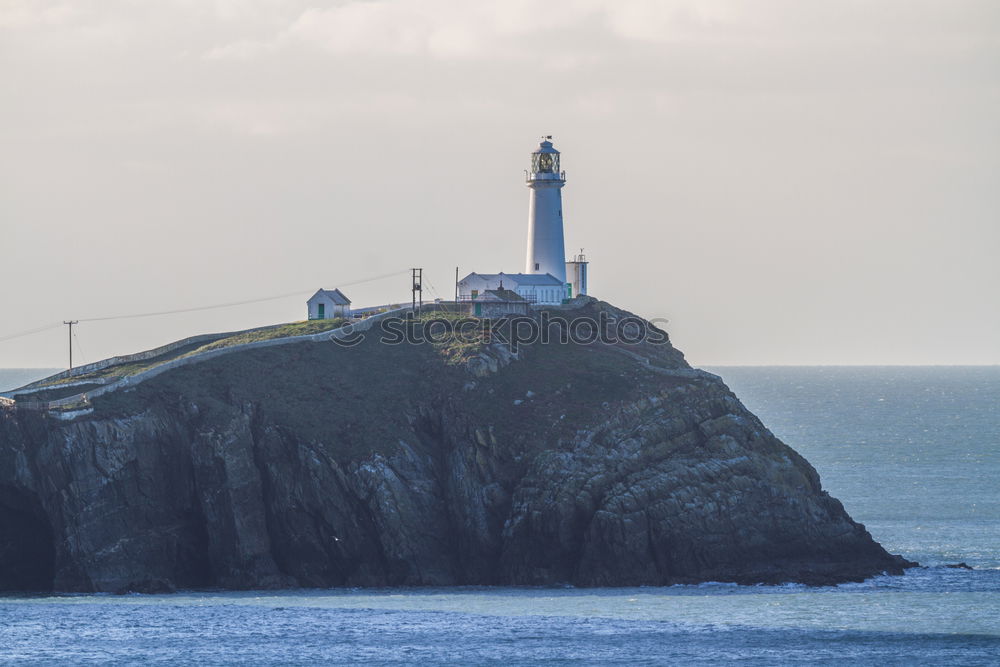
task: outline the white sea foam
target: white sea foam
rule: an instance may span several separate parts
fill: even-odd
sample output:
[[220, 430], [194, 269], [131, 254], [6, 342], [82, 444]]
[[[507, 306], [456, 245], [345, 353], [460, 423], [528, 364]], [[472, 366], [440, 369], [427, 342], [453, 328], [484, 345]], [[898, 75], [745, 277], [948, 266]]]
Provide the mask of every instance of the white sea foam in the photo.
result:
[[[864, 582], [815, 588], [799, 585], [743, 586], [727, 583], [621, 589], [495, 588], [216, 592], [167, 595], [79, 595], [0, 599], [0, 660], [40, 664], [159, 661], [210, 665], [277, 662], [290, 664], [351, 663], [494, 664], [725, 663], [986, 664], [1000, 664], [1000, 491], [1000, 368], [832, 369], [715, 369], [761, 419], [816, 467], [826, 488], [891, 551], [927, 565], [900, 576], [878, 576]], [[944, 567], [966, 561], [974, 570]]]

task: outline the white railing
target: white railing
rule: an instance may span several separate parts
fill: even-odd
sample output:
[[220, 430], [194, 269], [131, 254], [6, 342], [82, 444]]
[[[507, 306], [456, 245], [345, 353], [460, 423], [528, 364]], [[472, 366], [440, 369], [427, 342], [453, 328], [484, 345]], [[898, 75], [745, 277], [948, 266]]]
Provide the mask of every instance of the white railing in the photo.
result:
[[[317, 333], [255, 341], [210, 350], [190, 356], [176, 358], [129, 376], [122, 377], [92, 390], [49, 401], [15, 401], [15, 408], [31, 410], [46, 410], [74, 406], [88, 406], [91, 399], [112, 391], [133, 386], [167, 371], [228, 354], [255, 348], [267, 347], [306, 342], [328, 342], [332, 337], [341, 339], [355, 333], [369, 330], [378, 321], [390, 316], [402, 315], [410, 311], [410, 306], [377, 313], [359, 321], [349, 321], [340, 328]], [[42, 391], [48, 387], [41, 387], [34, 391]], [[424, 310], [433, 309], [430, 303]], [[236, 332], [232, 335], [244, 332]]]

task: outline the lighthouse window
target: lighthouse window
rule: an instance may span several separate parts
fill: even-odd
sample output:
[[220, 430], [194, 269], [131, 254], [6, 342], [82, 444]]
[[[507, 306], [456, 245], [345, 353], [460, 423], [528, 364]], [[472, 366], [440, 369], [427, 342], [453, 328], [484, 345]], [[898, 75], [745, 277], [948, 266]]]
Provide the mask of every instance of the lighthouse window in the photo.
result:
[[559, 168], [559, 155], [554, 153], [537, 153], [532, 155], [532, 171], [536, 173], [557, 173]]

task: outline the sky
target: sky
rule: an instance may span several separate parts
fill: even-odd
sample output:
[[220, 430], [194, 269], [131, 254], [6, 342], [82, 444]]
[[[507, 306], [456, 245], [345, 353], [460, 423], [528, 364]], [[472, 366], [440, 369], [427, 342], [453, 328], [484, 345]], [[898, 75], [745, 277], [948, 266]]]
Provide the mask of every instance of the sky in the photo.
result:
[[[970, 0], [372, 0], [317, 3], [294, 0], [0, 0], [0, 367], [59, 367], [67, 364], [67, 319], [78, 319], [73, 359], [77, 364], [157, 346], [185, 336], [304, 319], [306, 299], [317, 289], [340, 287], [359, 307], [409, 299], [409, 267], [424, 267], [426, 298], [451, 296], [455, 271], [516, 272], [523, 269], [528, 196], [523, 173], [540, 136], [552, 134], [568, 175], [563, 197], [568, 252], [588, 255], [590, 294], [648, 318], [665, 318], [673, 342], [692, 364], [1000, 364], [1000, 2]], [[279, 297], [232, 307], [129, 319], [96, 319]]]

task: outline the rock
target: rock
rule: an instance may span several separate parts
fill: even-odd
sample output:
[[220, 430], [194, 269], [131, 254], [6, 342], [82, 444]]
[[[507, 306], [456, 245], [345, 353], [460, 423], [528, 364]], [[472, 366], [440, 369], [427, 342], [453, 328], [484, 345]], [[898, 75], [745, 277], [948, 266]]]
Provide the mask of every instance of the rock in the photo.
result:
[[964, 562], [962, 562], [955, 564], [946, 564], [945, 567], [949, 568], [970, 570], [975, 569]]
[[122, 595], [131, 593], [154, 594], [175, 593], [176, 589], [171, 582], [160, 579], [152, 579], [136, 582], [131, 582], [115, 592]]
[[[130, 389], [93, 398], [93, 411], [67, 420], [7, 406], [0, 409], [0, 589], [161, 592], [181, 588], [268, 588], [298, 586], [490, 585], [663, 585], [704, 581], [836, 583], [904, 569], [914, 564], [887, 553], [822, 489], [817, 473], [800, 455], [774, 437], [715, 376], [691, 369], [677, 350], [667, 345], [528, 345], [515, 355], [494, 343], [453, 364], [433, 345], [384, 345], [371, 338], [352, 348], [322, 342], [255, 348], [168, 371]], [[580, 299], [575, 314], [623, 313], [594, 299]]]

